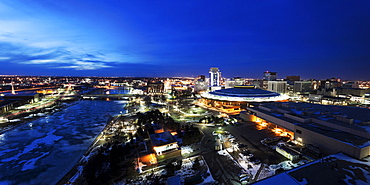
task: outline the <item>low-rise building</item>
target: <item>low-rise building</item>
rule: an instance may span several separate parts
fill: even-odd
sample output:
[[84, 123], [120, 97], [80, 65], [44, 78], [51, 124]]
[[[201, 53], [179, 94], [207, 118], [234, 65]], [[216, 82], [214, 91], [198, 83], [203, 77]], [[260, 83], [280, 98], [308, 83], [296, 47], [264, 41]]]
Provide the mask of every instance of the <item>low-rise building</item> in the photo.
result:
[[244, 112], [240, 114], [250, 114], [250, 116], [240, 116], [250, 120], [257, 119], [262, 119], [286, 130], [293, 134], [293, 138], [298, 142], [305, 146], [310, 144], [320, 149], [323, 154], [331, 154], [339, 152], [342, 152], [353, 157], [360, 159], [370, 155], [370, 110], [356, 107], [332, 106], [328, 106], [315, 104], [284, 102], [275, 102], [273, 103], [268, 103], [258, 106], [247, 108], [248, 113]]
[[17, 104], [18, 100], [0, 100], [0, 113], [5, 113], [11, 110], [15, 107], [15, 104]]
[[151, 82], [147, 84], [147, 93], [150, 94], [163, 94], [164, 92], [164, 83], [160, 82]]
[[150, 135], [150, 139], [154, 150], [157, 156], [160, 156], [166, 153], [173, 151], [179, 150], [179, 148], [177, 140], [172, 136], [171, 132], [167, 131], [165, 132], [158, 133], [152, 134]]
[[252, 184], [256, 185], [279, 184], [290, 185], [313, 184], [340, 184], [340, 182], [347, 184], [368, 184], [369, 180], [368, 173], [370, 166], [370, 162], [357, 160], [341, 153], [336, 154], [332, 155], [326, 157], [304, 165], [300, 167], [290, 170]]
[[296, 151], [290, 148], [283, 146], [277, 146], [275, 149], [276, 151], [285, 157], [292, 161], [298, 159], [300, 156], [300, 154]]

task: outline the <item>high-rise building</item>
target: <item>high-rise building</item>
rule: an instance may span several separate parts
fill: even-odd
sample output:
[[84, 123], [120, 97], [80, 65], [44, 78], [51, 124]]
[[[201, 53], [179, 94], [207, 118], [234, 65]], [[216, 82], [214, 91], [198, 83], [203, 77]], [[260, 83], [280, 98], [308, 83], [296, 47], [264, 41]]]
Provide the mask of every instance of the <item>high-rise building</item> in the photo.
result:
[[286, 80], [289, 85], [294, 85], [294, 82], [299, 81], [300, 81], [300, 76], [288, 76], [287, 75]]
[[198, 79], [202, 79], [200, 80], [206, 81], [206, 79], [205, 75], [200, 75], [196, 78]]
[[287, 93], [287, 82], [285, 81], [268, 81], [268, 90], [271, 91], [279, 93]]
[[342, 85], [343, 88], [359, 88], [359, 82], [358, 81], [354, 81], [352, 82], [347, 82]]
[[210, 68], [209, 74], [210, 80], [210, 84], [211, 88], [213, 86], [220, 86], [221, 74], [220, 70], [218, 68], [214, 67]]
[[311, 81], [294, 81], [294, 85], [293, 90], [294, 93], [301, 93], [308, 92], [313, 89], [310, 87], [312, 86]]
[[164, 90], [164, 83], [160, 82], [151, 82], [147, 84], [147, 93], [150, 94], [163, 94]]
[[225, 88], [234, 88], [232, 87], [236, 86], [244, 85], [244, 79], [239, 77], [234, 77], [236, 78], [228, 79], [225, 81]]
[[203, 79], [197, 79], [199, 80], [195, 81], [194, 88], [195, 93], [198, 93], [203, 91], [207, 91], [208, 87], [208, 83], [207, 82], [202, 80]]
[[261, 80], [253, 80], [252, 82], [251, 80], [251, 85], [257, 86], [255, 87], [257, 88], [263, 89], [263, 82], [265, 81]]
[[272, 72], [266, 71], [265, 73], [264, 71], [264, 75], [263, 80], [270, 81], [275, 81], [277, 78], [277, 72]]
[[199, 93], [205, 91], [207, 91], [208, 87], [208, 81], [207, 83], [206, 79], [204, 75], [200, 75], [195, 79], [194, 86], [194, 91], [195, 93]]

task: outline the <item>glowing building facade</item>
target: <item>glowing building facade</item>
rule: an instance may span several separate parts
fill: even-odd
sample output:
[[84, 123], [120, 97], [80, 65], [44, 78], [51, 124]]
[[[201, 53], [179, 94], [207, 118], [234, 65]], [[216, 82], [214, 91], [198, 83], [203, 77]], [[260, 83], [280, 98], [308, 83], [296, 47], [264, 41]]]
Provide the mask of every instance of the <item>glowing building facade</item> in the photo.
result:
[[285, 81], [268, 81], [268, 90], [271, 91], [279, 93], [287, 93], [287, 82]]
[[199, 100], [199, 105], [208, 108], [216, 109], [219, 111], [231, 114], [237, 114], [241, 111], [245, 110], [249, 103], [255, 103], [269, 102], [282, 101], [286, 101], [289, 97], [285, 95], [282, 95], [278, 93], [264, 90], [255, 88], [255, 86], [235, 86], [234, 88], [230, 88], [224, 89], [208, 92], [201, 94], [202, 99]]
[[210, 80], [210, 84], [211, 88], [213, 86], [220, 86], [221, 74], [220, 70], [218, 68], [212, 67], [214, 68], [210, 68], [209, 75]]

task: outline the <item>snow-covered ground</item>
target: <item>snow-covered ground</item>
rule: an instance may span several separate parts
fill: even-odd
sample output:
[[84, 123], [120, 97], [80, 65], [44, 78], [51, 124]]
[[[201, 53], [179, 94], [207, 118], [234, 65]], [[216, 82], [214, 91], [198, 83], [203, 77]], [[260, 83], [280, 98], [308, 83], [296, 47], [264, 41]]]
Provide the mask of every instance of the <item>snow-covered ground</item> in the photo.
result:
[[192, 169], [195, 159], [198, 158], [200, 166], [208, 168], [207, 169], [207, 174], [209, 174], [210, 175], [205, 178], [203, 178], [204, 181], [199, 185], [204, 184], [215, 182], [210, 172], [205, 160], [200, 156], [194, 156], [196, 157], [187, 158], [182, 160], [182, 165], [180, 170], [176, 171], [176, 174], [174, 175], [178, 175], [183, 179], [193, 176], [198, 173]]
[[193, 146], [182, 146], [181, 149], [181, 154], [183, 155], [190, 154], [195, 150], [191, 147]]

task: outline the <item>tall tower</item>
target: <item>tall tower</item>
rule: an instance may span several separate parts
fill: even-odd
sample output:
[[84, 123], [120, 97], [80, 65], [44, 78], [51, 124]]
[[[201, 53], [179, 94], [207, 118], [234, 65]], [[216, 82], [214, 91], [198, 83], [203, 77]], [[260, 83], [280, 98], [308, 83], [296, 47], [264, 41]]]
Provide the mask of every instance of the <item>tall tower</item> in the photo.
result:
[[12, 92], [12, 94], [16, 94], [15, 89], [14, 91], [14, 86], [13, 82], [11, 82]]
[[213, 67], [209, 69], [211, 70], [209, 72], [210, 78], [210, 84], [211, 88], [213, 86], [220, 86], [221, 73], [218, 68]]

